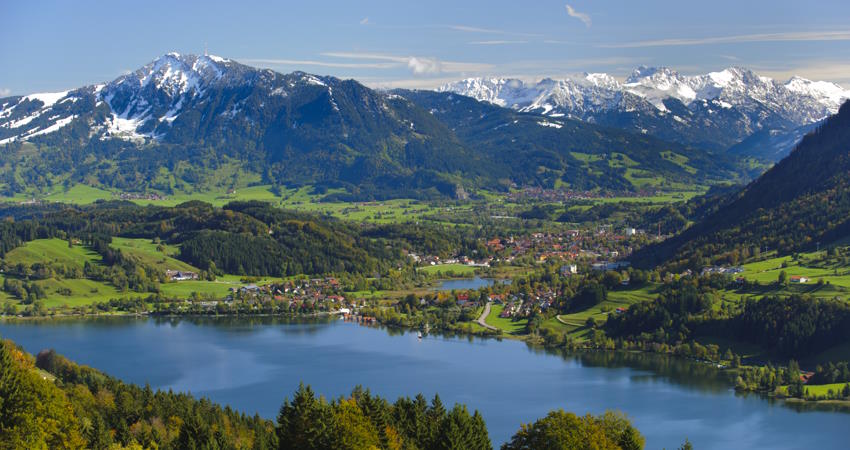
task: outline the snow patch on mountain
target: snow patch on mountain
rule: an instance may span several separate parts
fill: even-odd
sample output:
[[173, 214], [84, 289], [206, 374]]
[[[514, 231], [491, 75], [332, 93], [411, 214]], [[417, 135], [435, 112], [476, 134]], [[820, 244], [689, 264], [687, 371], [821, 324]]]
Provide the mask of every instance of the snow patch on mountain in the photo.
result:
[[529, 84], [519, 79], [491, 77], [466, 79], [441, 86], [438, 91], [456, 93], [520, 111], [536, 113], [552, 117], [566, 117], [614, 126], [637, 132], [655, 133], [660, 137], [685, 143], [718, 147], [733, 145], [757, 131], [765, 129], [789, 130], [818, 121], [837, 112], [842, 103], [850, 98], [850, 92], [833, 83], [794, 77], [783, 83], [757, 74], [745, 68], [735, 67], [700, 75], [683, 75], [670, 68], [640, 66], [622, 82], [604, 73], [584, 73], [556, 80], [547, 78]]

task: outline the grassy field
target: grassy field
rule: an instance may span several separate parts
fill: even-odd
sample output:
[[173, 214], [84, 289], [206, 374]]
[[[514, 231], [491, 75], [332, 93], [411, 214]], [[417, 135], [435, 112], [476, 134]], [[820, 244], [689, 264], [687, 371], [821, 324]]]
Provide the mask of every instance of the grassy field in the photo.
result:
[[[156, 244], [147, 239], [116, 238], [112, 239], [111, 246], [122, 251], [125, 255], [130, 255], [143, 264], [168, 270], [175, 270], [196, 272], [197, 273], [199, 269], [174, 257], [179, 253], [179, 247], [163, 244]], [[156, 249], [161, 245], [163, 252]]]
[[[87, 305], [96, 302], [104, 302], [112, 299], [146, 297], [149, 293], [121, 292], [110, 283], [84, 279], [51, 278], [30, 281], [44, 289], [47, 295], [44, 304], [48, 307]], [[37, 263], [59, 264], [82, 269], [86, 262], [101, 265], [101, 256], [82, 245], [68, 246], [68, 242], [60, 239], [42, 239], [28, 242], [6, 254], [5, 262], [11, 266], [20, 263], [30, 266]], [[145, 264], [166, 269], [193, 271], [198, 272], [196, 268], [173, 257], [180, 251], [176, 246], [162, 245], [162, 252], [157, 249], [158, 245], [146, 239], [114, 238], [111, 245]], [[161, 292], [166, 296], [180, 298], [188, 298], [194, 293], [223, 297], [227, 295], [231, 287], [240, 287], [245, 285], [238, 275], [225, 275], [214, 281], [185, 281], [164, 283], [160, 285]], [[4, 292], [0, 292], [0, 301], [18, 301]], [[258, 280], [255, 284], [267, 284], [279, 279], [266, 277]], [[0, 284], [4, 281], [0, 275]]]
[[442, 265], [426, 266], [418, 268], [418, 271], [428, 274], [438, 275], [451, 273], [456, 276], [470, 276], [474, 274], [476, 267], [463, 264], [444, 264]]
[[574, 328], [568, 331], [573, 331], [578, 328], [584, 327], [588, 318], [593, 318], [598, 322], [604, 322], [607, 318], [608, 314], [614, 313], [618, 307], [627, 308], [632, 304], [642, 301], [655, 299], [658, 286], [653, 284], [648, 284], [644, 286], [633, 288], [621, 288], [607, 292], [607, 299], [595, 306], [579, 312], [568, 314], [564, 314], [559, 316], [561, 322], [566, 322], [569, 326]]
[[89, 204], [99, 200], [107, 200], [113, 198], [112, 192], [82, 184], [76, 184], [67, 189], [60, 189], [45, 196], [44, 199], [48, 201], [55, 202], [79, 204]]
[[[827, 396], [830, 390], [834, 393], [841, 393], [847, 383], [832, 383], [834, 384], [814, 385], [804, 385], [804, 392], [809, 395], [816, 396]], [[781, 386], [777, 389], [780, 393], [787, 394], [788, 386]]]
[[[39, 286], [46, 292], [47, 298], [42, 300], [47, 307], [72, 306], [82, 306], [97, 302], [107, 301], [111, 299], [141, 296], [137, 293], [121, 293], [110, 284], [86, 279], [58, 279], [53, 278], [49, 279], [32, 281]], [[0, 296], [0, 300], [10, 300], [17, 303], [17, 301], [3, 292]]]
[[823, 259], [825, 252], [813, 252], [809, 253], [803, 253], [795, 260], [790, 256], [776, 257], [742, 265], [744, 271], [740, 276], [750, 280], [765, 284], [773, 283], [777, 281], [781, 272], [785, 271], [787, 277], [798, 276], [809, 278], [808, 285], [815, 284], [821, 279], [826, 283], [843, 288], [850, 288], [850, 267], [843, 266], [836, 264], [824, 264]]
[[13, 265], [22, 263], [28, 266], [37, 263], [53, 263], [83, 269], [85, 262], [100, 264], [101, 256], [86, 247], [76, 245], [69, 247], [67, 241], [60, 239], [40, 239], [25, 243], [22, 247], [15, 248], [6, 254], [5, 258], [6, 264]]
[[526, 319], [515, 321], [509, 318], [500, 318], [499, 316], [504, 309], [504, 305], [492, 305], [491, 310], [485, 321], [489, 325], [493, 326], [502, 330], [507, 334], [511, 334], [516, 335], [524, 333], [528, 320]]

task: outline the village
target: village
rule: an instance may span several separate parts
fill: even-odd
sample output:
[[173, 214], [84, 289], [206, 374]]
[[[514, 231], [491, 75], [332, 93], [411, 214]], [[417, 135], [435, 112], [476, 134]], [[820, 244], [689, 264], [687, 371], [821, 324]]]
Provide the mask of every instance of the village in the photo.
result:
[[447, 258], [441, 258], [435, 255], [420, 256], [412, 253], [408, 255], [420, 266], [433, 266], [459, 264], [475, 267], [492, 267], [498, 265], [522, 263], [544, 263], [548, 261], [581, 262], [587, 263], [595, 270], [615, 270], [628, 267], [628, 262], [622, 261], [632, 253], [635, 240], [655, 239], [640, 230], [628, 227], [619, 232], [615, 232], [609, 227], [600, 227], [594, 230], [580, 230], [576, 229], [554, 233], [532, 233], [523, 236], [493, 237], [483, 242], [487, 249], [487, 256], [473, 258], [468, 255], [457, 255]]

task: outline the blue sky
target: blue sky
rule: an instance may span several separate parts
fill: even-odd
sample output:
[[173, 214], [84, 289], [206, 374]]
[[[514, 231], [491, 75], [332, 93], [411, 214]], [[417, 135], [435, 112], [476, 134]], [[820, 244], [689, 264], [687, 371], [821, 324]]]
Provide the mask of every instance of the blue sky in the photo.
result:
[[373, 86], [433, 87], [450, 80], [479, 75], [517, 76], [530, 79], [584, 72], [607, 72], [622, 78], [638, 65], [668, 66], [688, 74], [719, 70], [732, 65], [749, 67], [762, 74], [784, 79], [795, 73], [813, 79], [836, 81], [850, 88], [850, 1], [735, 0], [693, 1], [652, 0], [630, 1], [577, 0], [479, 1], [356, 1], [352, 0], [287, 2], [150, 0], [142, 1], [2, 1], [0, 8], [0, 96], [66, 89], [113, 79], [168, 52], [203, 53], [205, 42], [211, 53], [283, 72], [297, 70], [357, 79]]

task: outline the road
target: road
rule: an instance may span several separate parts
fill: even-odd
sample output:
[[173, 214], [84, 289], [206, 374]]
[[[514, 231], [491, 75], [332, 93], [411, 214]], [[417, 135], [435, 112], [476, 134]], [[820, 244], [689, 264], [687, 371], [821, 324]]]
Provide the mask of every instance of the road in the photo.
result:
[[477, 319], [477, 323], [483, 327], [492, 330], [497, 331], [499, 329], [486, 323], [486, 319], [490, 312], [492, 302], [487, 302], [481, 316]]

